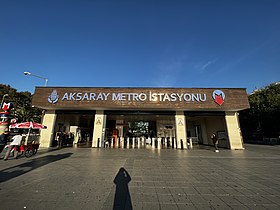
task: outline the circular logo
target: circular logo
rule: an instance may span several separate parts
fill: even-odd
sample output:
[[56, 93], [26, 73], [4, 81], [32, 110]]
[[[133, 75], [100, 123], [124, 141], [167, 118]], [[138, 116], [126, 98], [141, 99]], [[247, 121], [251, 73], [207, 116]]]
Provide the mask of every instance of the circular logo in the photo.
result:
[[224, 102], [225, 98], [225, 95], [223, 91], [219, 90], [215, 90], [214, 92], [213, 90], [212, 96], [214, 100], [217, 104], [221, 106]]
[[48, 96], [48, 102], [52, 104], [54, 104], [58, 101], [59, 97], [59, 95], [58, 95], [56, 90], [53, 90], [50, 96]]

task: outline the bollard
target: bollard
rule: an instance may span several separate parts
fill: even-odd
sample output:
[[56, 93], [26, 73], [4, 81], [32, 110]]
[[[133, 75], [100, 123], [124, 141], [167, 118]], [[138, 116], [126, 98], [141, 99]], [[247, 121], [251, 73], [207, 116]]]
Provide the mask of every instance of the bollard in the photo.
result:
[[127, 138], [126, 147], [128, 150], [130, 146], [130, 138]]
[[121, 137], [121, 148], [124, 149], [124, 145], [125, 139], [124, 137]]
[[190, 139], [187, 139], [187, 149], [190, 149]]
[[167, 148], [170, 148], [170, 137], [167, 137]]
[[114, 147], [114, 138], [111, 139], [110, 148], [112, 148]]
[[118, 137], [118, 148], [122, 147], [120, 145], [120, 137]]
[[100, 140], [100, 138], [98, 138], [97, 144], [97, 148], [99, 148]]
[[127, 142], [127, 138], [124, 138], [123, 147], [125, 150]]
[[117, 142], [116, 137], [114, 137], [112, 138], [113, 144], [113, 148], [116, 148], [116, 144]]
[[152, 140], [149, 136], [145, 141], [145, 145], [148, 146], [146, 145], [151, 146], [152, 144]]
[[177, 150], [178, 148], [178, 144], [177, 139], [175, 139], [175, 144]]
[[132, 140], [132, 148], [135, 148], [135, 137], [133, 137]]
[[183, 147], [183, 140], [181, 138], [180, 142], [181, 146], [181, 149], [185, 149]]
[[138, 136], [137, 138], [138, 150], [140, 147], [140, 138]]
[[158, 146], [157, 144], [158, 147], [156, 148], [161, 149], [162, 147], [162, 138], [158, 138], [161, 140], [158, 140]]
[[174, 137], [172, 137], [172, 149], [174, 149]]

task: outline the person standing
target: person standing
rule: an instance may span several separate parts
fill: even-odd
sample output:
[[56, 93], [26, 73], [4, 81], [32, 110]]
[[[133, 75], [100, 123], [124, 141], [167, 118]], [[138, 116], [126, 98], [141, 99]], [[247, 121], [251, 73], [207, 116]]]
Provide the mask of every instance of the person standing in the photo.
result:
[[5, 130], [4, 133], [3, 132], [0, 136], [0, 152], [1, 154], [6, 145], [8, 140], [9, 132], [8, 130]]
[[60, 131], [58, 134], [58, 148], [60, 149], [62, 147], [63, 143], [63, 139], [64, 137], [63, 132]]
[[8, 149], [5, 155], [4, 160], [7, 160], [9, 156], [12, 149], [15, 148], [14, 154], [14, 158], [17, 158], [20, 145], [22, 140], [22, 135], [20, 134], [15, 135], [12, 139], [13, 140], [10, 144]]
[[211, 136], [211, 138], [215, 148], [215, 152], [219, 152], [218, 147], [218, 141], [217, 137], [215, 133], [214, 132]]

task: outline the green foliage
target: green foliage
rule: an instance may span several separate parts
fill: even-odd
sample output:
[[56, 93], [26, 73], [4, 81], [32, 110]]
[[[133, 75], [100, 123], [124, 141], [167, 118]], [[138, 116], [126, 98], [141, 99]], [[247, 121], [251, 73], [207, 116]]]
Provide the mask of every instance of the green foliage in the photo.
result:
[[278, 137], [280, 134], [280, 83], [275, 83], [255, 91], [249, 96], [250, 109], [240, 112], [240, 119], [242, 131], [243, 133], [260, 134], [264, 137]]
[[32, 94], [29, 92], [17, 92], [17, 90], [13, 88], [8, 85], [0, 84], [0, 99], [2, 100], [4, 94], [8, 94], [9, 96], [5, 98], [6, 103], [7, 102], [12, 102], [14, 105], [14, 109], [12, 109], [11, 113], [11, 117], [17, 119], [17, 122], [22, 122], [31, 121], [40, 123], [41, 122], [41, 118], [42, 110], [38, 108], [32, 107], [31, 100], [32, 102]]

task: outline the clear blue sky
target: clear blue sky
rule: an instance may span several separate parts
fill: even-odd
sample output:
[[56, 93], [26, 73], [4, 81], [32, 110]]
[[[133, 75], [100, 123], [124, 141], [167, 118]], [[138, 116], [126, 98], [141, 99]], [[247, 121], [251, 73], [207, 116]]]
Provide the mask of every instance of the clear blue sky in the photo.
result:
[[272, 0], [149, 0], [0, 0], [0, 57], [1, 83], [10, 85], [20, 91], [27, 91], [34, 92], [35, 86], [44, 86], [44, 80], [29, 76], [24, 76], [23, 72], [28, 70], [32, 73], [49, 79], [48, 86], [122, 87], [238, 87], [247, 88], [248, 93], [257, 87], [262, 87], [274, 82], [280, 81], [280, 0]]

